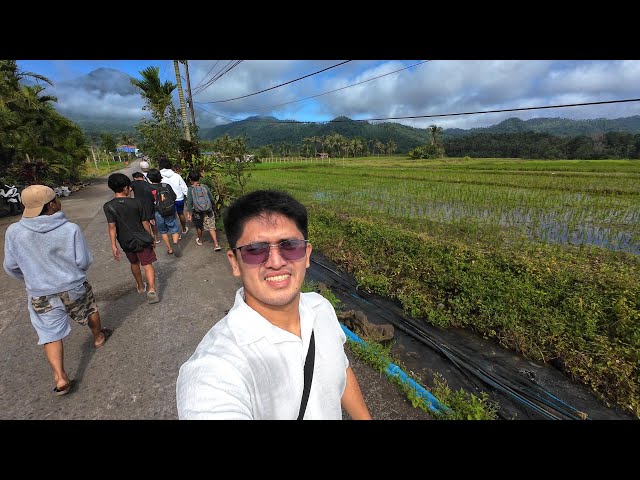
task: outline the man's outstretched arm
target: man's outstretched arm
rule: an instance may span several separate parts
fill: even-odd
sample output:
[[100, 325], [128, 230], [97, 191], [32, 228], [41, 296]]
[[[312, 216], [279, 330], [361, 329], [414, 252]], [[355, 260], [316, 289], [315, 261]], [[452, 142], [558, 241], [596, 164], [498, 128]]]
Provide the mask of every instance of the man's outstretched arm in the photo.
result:
[[363, 398], [360, 388], [355, 375], [350, 367], [347, 367], [346, 372], [346, 386], [341, 401], [341, 405], [354, 420], [371, 420], [372, 418]]

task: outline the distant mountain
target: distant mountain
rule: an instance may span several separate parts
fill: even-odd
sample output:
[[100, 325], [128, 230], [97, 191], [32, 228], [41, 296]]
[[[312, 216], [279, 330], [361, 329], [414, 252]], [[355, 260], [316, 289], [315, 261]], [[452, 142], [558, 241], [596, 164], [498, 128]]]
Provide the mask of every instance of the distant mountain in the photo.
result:
[[56, 83], [55, 87], [59, 89], [73, 88], [97, 93], [101, 96], [109, 94], [114, 94], [123, 96], [134, 95], [139, 95], [138, 89], [130, 83], [130, 76], [119, 70], [107, 68], [99, 68], [87, 74], [71, 80], [62, 81]]
[[442, 133], [446, 136], [453, 137], [485, 133], [493, 134], [530, 132], [550, 134], [563, 137], [573, 137], [581, 135], [590, 136], [596, 134], [601, 134], [614, 131], [634, 133], [640, 133], [640, 116], [612, 119], [603, 118], [584, 120], [574, 120], [562, 118], [537, 118], [524, 121], [517, 118], [510, 118], [490, 127], [467, 129], [447, 129]]
[[427, 132], [423, 129], [419, 129], [395, 123], [386, 123], [374, 124], [352, 120], [346, 117], [338, 117], [327, 123], [321, 124], [279, 120], [273, 117], [261, 116], [254, 116], [244, 120], [201, 130], [201, 137], [206, 140], [212, 140], [227, 134], [232, 137], [243, 136], [247, 137], [247, 145], [251, 148], [256, 148], [267, 145], [276, 145], [282, 143], [301, 144], [304, 138], [324, 136], [336, 133], [348, 138], [361, 137], [367, 141], [376, 139], [384, 143], [393, 140], [397, 145], [397, 152], [405, 152], [427, 142]]
[[[350, 120], [346, 117], [339, 117], [325, 124], [307, 124], [299, 122], [286, 121], [267, 116], [254, 116], [244, 120], [201, 130], [202, 139], [212, 140], [227, 134], [231, 136], [246, 136], [249, 148], [255, 148], [270, 144], [274, 145], [280, 143], [301, 144], [304, 138], [337, 133], [348, 138], [359, 137], [369, 140], [377, 139], [384, 143], [394, 140], [398, 147], [396, 152], [405, 153], [417, 146], [425, 144], [429, 138], [428, 131], [395, 123], [386, 123], [374, 124]], [[575, 120], [560, 118], [537, 118], [524, 121], [517, 118], [510, 118], [490, 127], [466, 129], [443, 129], [443, 138], [453, 138], [477, 134], [503, 134], [529, 132], [544, 133], [563, 137], [588, 136], [614, 131], [640, 133], [640, 116], [612, 119]]]
[[65, 116], [74, 122], [82, 129], [86, 136], [94, 142], [98, 142], [101, 133], [108, 133], [113, 135], [117, 138], [124, 133], [137, 137], [140, 133], [133, 127], [139, 121], [126, 120], [121, 118], [103, 117], [104, 118], [96, 117], [91, 118], [85, 115], [80, 115], [66, 114]]

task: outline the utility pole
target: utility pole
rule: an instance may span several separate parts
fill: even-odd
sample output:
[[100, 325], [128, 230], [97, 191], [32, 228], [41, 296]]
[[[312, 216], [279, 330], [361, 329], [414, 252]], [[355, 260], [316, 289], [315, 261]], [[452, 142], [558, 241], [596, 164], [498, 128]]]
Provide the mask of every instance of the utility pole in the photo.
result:
[[91, 146], [91, 151], [93, 158], [96, 170], [98, 170], [98, 167], [95, 153], [93, 149], [93, 146]]
[[185, 107], [184, 93], [183, 92], [181, 79], [178, 60], [174, 60], [174, 66], [177, 84], [179, 96], [180, 104], [184, 127], [186, 140], [191, 141], [191, 137], [190, 134], [186, 108]]
[[187, 96], [187, 103], [189, 106], [191, 115], [191, 119], [194, 127], [197, 127], [196, 122], [194, 109], [193, 102], [193, 98], [191, 90], [190, 79], [188, 64], [188, 60], [183, 60], [182, 62], [185, 66], [187, 89], [188, 98]]

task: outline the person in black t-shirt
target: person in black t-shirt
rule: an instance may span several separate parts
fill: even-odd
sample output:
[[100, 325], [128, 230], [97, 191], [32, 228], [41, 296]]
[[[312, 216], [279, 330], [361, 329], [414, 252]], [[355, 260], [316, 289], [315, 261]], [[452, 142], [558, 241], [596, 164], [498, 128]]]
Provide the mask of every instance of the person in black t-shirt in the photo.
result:
[[[129, 197], [132, 190], [130, 178], [121, 173], [112, 173], [108, 179], [108, 186], [115, 193], [114, 198], [104, 204], [103, 209], [107, 219], [113, 255], [115, 260], [119, 261], [121, 256], [116, 242], [116, 238], [130, 263], [131, 271], [136, 281], [137, 291], [141, 293], [147, 292], [148, 303], [157, 303], [159, 298], [155, 290], [155, 272], [153, 264], [157, 259], [154, 251], [155, 245], [154, 243], [137, 252], [132, 251], [130, 244], [134, 232], [142, 232], [146, 230], [152, 236], [150, 222], [144, 218], [145, 214], [142, 202], [138, 199]], [[145, 272], [147, 283], [143, 282], [142, 278], [141, 265]]]
[[143, 220], [148, 220], [151, 226], [156, 244], [160, 243], [160, 240], [155, 222], [155, 217], [154, 213], [155, 209], [155, 201], [152, 186], [145, 178], [144, 174], [141, 172], [134, 172], [132, 175], [133, 180], [130, 185], [133, 191], [135, 198], [139, 199], [142, 203], [144, 211], [144, 215]]

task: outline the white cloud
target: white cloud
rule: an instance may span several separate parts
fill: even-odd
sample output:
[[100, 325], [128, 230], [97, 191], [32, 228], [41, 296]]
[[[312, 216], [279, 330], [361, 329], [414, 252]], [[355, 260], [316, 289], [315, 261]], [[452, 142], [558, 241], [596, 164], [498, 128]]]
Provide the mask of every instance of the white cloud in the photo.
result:
[[[288, 60], [246, 60], [204, 90], [200, 90], [201, 85], [228, 65], [230, 60], [213, 61], [191, 60], [189, 66], [198, 122], [202, 126], [229, 122], [225, 117], [242, 119], [252, 115], [273, 115], [280, 119], [311, 120], [327, 120], [340, 116], [355, 118], [375, 118], [430, 115], [588, 102], [637, 97], [637, 86], [640, 82], [640, 60], [581, 61], [569, 60], [436, 60], [355, 86], [350, 85], [402, 68], [419, 61], [389, 61], [357, 60], [286, 86], [238, 100], [219, 103], [206, 103], [242, 96], [263, 90], [339, 63], [341, 60], [308, 61]], [[53, 78], [57, 87], [51, 93], [60, 97], [57, 107], [61, 112], [90, 113], [136, 120], [146, 114], [142, 110], [143, 102], [139, 95], [126, 91], [128, 78], [110, 71], [69, 81], [74, 66], [67, 61], [54, 62], [51, 72], [66, 77], [66, 82]], [[640, 102], [625, 104], [399, 120], [403, 123], [424, 128], [434, 123], [445, 128], [469, 128], [492, 125], [513, 116], [525, 119], [539, 117], [591, 118], [605, 117], [614, 118], [640, 114]], [[172, 69], [166, 67], [163, 78], [175, 82]], [[334, 93], [317, 95], [344, 87], [348, 87]], [[95, 65], [106, 67], [109, 62], [101, 61]], [[310, 100], [296, 101], [311, 96], [318, 96]]]

